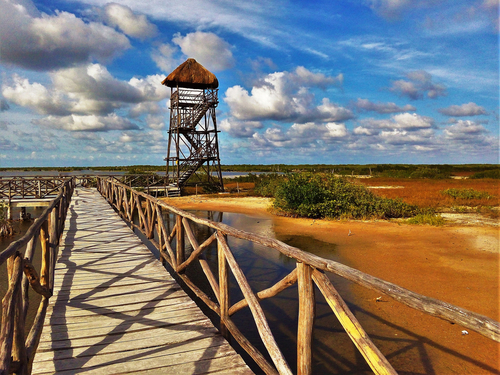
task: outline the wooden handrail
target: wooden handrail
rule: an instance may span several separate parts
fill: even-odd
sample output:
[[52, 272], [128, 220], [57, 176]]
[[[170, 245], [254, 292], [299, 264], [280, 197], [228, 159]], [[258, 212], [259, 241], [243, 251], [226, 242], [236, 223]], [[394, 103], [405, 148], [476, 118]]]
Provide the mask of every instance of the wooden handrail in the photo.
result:
[[[150, 238], [159, 251], [161, 256], [195, 294], [220, 316], [221, 332], [227, 336], [227, 330], [267, 374], [278, 372], [282, 374], [290, 373], [290, 369], [274, 339], [259, 301], [273, 296], [298, 281], [299, 287], [299, 318], [297, 352], [297, 370], [299, 374], [310, 374], [312, 361], [311, 342], [314, 313], [313, 283], [319, 288], [346, 331], [374, 372], [380, 374], [395, 374], [394, 369], [370, 340], [329, 281], [324, 272], [332, 272], [346, 279], [385, 294], [415, 309], [466, 327], [494, 340], [500, 342], [500, 323], [492, 319], [433, 298], [424, 296], [334, 261], [319, 257], [271, 238], [236, 229], [224, 224], [197, 217], [146, 194], [133, 190], [119, 182], [98, 178], [98, 190], [118, 211], [120, 215]], [[227, 242], [226, 237], [242, 239], [276, 250], [297, 262], [297, 268], [284, 278], [265, 290], [256, 292], [251, 289]], [[272, 366], [264, 357], [241, 333], [232, 320], [230, 316], [246, 306], [250, 308], [263, 343], [275, 366]], [[194, 284], [184, 272], [189, 264], [198, 261], [216, 298], [216, 303]], [[215, 240], [218, 248], [218, 278], [214, 276], [203, 257], [204, 250]], [[244, 296], [242, 300], [230, 306], [228, 292], [228, 270], [230, 270]], [[190, 226], [191, 222], [213, 229], [213, 233], [200, 246], [195, 238]], [[161, 214], [162, 209], [175, 215], [175, 225], [169, 234]], [[184, 253], [184, 236], [194, 249], [186, 260]], [[134, 210], [138, 213], [139, 225], [132, 223]], [[159, 240], [152, 239], [155, 229]], [[130, 194], [130, 205], [124, 202]], [[176, 243], [174, 251], [171, 241]]]
[[[18, 374], [29, 374], [38, 343], [42, 332], [44, 319], [48, 304], [48, 299], [52, 294], [56, 255], [56, 251], [64, 226], [66, 215], [75, 186], [75, 179], [68, 179], [61, 188], [58, 195], [31, 226], [22, 238], [11, 243], [5, 250], [0, 253], [0, 264], [7, 262], [9, 288], [2, 299], [3, 310], [0, 334], [0, 375], [6, 375], [14, 371]], [[29, 301], [28, 286], [31, 285], [34, 291], [42, 296], [36, 317], [27, 337], [25, 337], [25, 322]], [[39, 274], [31, 263], [37, 242], [40, 242], [41, 256], [41, 264]], [[21, 252], [21, 248], [27, 244], [24, 258]]]

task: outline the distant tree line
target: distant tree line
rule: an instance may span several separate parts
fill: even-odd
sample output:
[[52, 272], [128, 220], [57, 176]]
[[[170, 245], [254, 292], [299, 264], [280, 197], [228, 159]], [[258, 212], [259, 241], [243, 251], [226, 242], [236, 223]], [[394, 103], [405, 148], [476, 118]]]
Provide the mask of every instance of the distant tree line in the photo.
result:
[[[409, 178], [445, 178], [465, 172], [471, 174], [470, 178], [500, 178], [500, 166], [495, 164], [401, 164], [300, 164], [294, 165], [288, 164], [241, 164], [237, 165], [221, 165], [222, 172], [246, 172], [288, 173], [301, 172], [326, 173], [345, 176], [352, 175], [370, 175], [380, 177]], [[165, 165], [134, 165], [130, 166], [108, 166], [86, 167], [34, 167], [12, 168], [0, 168], [0, 171], [18, 170], [29, 171], [45, 171], [54, 170], [63, 172], [84, 170], [89, 172], [93, 171], [126, 172], [130, 174], [145, 174], [165, 171]]]

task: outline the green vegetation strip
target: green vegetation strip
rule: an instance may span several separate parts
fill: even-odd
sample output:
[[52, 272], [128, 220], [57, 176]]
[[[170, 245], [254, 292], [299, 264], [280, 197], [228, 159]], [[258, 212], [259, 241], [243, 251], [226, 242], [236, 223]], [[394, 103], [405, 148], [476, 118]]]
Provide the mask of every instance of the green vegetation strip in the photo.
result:
[[256, 185], [256, 191], [262, 195], [274, 197], [274, 207], [282, 213], [300, 217], [319, 218], [369, 219], [378, 218], [386, 219], [393, 218], [406, 218], [425, 213], [431, 213], [428, 209], [424, 210], [414, 205], [407, 204], [400, 200], [382, 198], [375, 195], [365, 187], [351, 182], [346, 179], [328, 174], [296, 173], [282, 176], [266, 176]]
[[452, 188], [441, 191], [441, 194], [450, 196], [451, 197], [455, 199], [489, 199], [494, 197], [489, 194], [489, 193], [481, 191], [477, 191], [477, 190], [471, 188], [467, 189], [463, 189]]

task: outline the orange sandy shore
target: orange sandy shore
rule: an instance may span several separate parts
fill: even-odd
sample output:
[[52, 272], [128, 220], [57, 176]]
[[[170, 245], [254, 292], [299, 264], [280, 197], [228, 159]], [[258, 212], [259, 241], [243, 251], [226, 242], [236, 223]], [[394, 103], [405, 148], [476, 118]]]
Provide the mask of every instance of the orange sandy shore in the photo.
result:
[[[200, 196], [167, 199], [167, 203], [182, 209], [214, 210], [272, 217], [274, 232], [278, 235], [300, 235], [335, 244], [340, 255], [350, 266], [418, 293], [436, 298], [495, 319], [499, 321], [499, 228], [491, 226], [460, 226], [448, 225], [443, 227], [413, 226], [394, 222], [380, 221], [370, 222], [317, 220], [280, 217], [269, 213], [270, 200], [263, 198], [231, 198], [217, 199]], [[400, 342], [395, 341], [393, 351], [406, 350], [405, 355], [391, 354], [391, 344], [382, 343], [389, 361], [397, 368], [408, 368], [408, 373], [463, 374], [498, 374], [500, 369], [499, 344], [468, 329], [468, 335], [461, 334], [464, 328], [413, 310], [383, 295], [384, 304], [375, 301], [380, 294], [355, 285], [355, 292], [363, 302], [361, 307], [374, 314], [376, 319], [367, 319], [363, 326], [369, 332], [375, 330], [382, 335], [394, 335]], [[386, 321], [382, 328], [375, 322]], [[402, 350], [401, 340], [408, 343]], [[409, 360], [414, 363], [408, 367]]]

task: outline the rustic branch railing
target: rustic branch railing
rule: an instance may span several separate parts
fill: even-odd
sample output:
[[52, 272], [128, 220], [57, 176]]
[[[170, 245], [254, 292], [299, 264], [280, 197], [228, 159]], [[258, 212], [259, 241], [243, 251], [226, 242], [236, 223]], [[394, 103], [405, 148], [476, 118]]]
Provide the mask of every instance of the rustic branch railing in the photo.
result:
[[[143, 233], [159, 251], [161, 256], [196, 295], [220, 317], [221, 332], [228, 337], [228, 332], [253, 359], [266, 374], [291, 374], [291, 370], [276, 342], [259, 301], [272, 297], [297, 282], [299, 297], [299, 313], [297, 333], [297, 373], [302, 374], [312, 374], [312, 353], [311, 342], [315, 307], [314, 284], [320, 291], [356, 347], [376, 374], [395, 374], [396, 372], [381, 352], [377, 349], [325, 274], [331, 272], [371, 289], [381, 292], [417, 310], [464, 326], [496, 341], [500, 341], [500, 324], [487, 317], [432, 298], [418, 294], [339, 263], [310, 254], [276, 240], [239, 230], [223, 224], [200, 218], [171, 206], [148, 195], [135, 191], [115, 181], [98, 178], [98, 189], [123, 218]], [[296, 261], [296, 269], [268, 289], [256, 292], [251, 289], [246, 277], [235, 259], [227, 241], [228, 237], [246, 240], [274, 249]], [[242, 334], [230, 317], [247, 305], [250, 309], [259, 334], [273, 364]], [[189, 279], [185, 272], [187, 266], [198, 261], [216, 298], [216, 303]], [[218, 261], [218, 276], [214, 275], [208, 265], [203, 253], [213, 241], [217, 241]], [[214, 229], [214, 233], [200, 245], [193, 234], [191, 223], [196, 223]], [[233, 275], [244, 297], [241, 301], [231, 304], [229, 294], [229, 271]], [[169, 232], [166, 228], [162, 215], [162, 209], [176, 216], [174, 228]], [[186, 237], [193, 249], [189, 257], [184, 257]], [[138, 225], [133, 222], [135, 213], [138, 218]]]
[[[66, 179], [57, 196], [36, 221], [31, 226], [25, 235], [20, 239], [11, 243], [0, 255], [0, 265], [7, 261], [8, 290], [2, 300], [2, 318], [0, 336], [0, 375], [6, 375], [10, 373], [23, 374], [29, 374], [41, 334], [49, 299], [52, 295], [56, 257], [56, 250], [62, 233], [67, 212], [75, 185], [75, 179]], [[28, 285], [32, 287], [34, 291], [42, 296], [36, 317], [27, 337], [25, 339], [25, 322], [29, 304]], [[38, 274], [32, 263], [37, 243], [40, 243], [39, 247], [41, 252], [41, 268]], [[20, 251], [26, 244], [24, 258]]]
[[[96, 175], [84, 175], [60, 176], [8, 176], [0, 177], [0, 199], [9, 202], [14, 199], [35, 199], [54, 198], [58, 193], [63, 184], [70, 178], [74, 178], [76, 186], [95, 186], [96, 180]], [[169, 196], [179, 196], [179, 191], [168, 185], [168, 180], [165, 176], [161, 176], [153, 173], [151, 174], [118, 174], [100, 175], [101, 178], [112, 178], [119, 182], [136, 189], [142, 189], [145, 193], [156, 196], [160, 195]]]
[[9, 201], [14, 198], [21, 199], [31, 198], [38, 199], [42, 199], [48, 197], [55, 197], [59, 192], [61, 188], [70, 177], [4, 177], [0, 179], [0, 200], [5, 200]]

